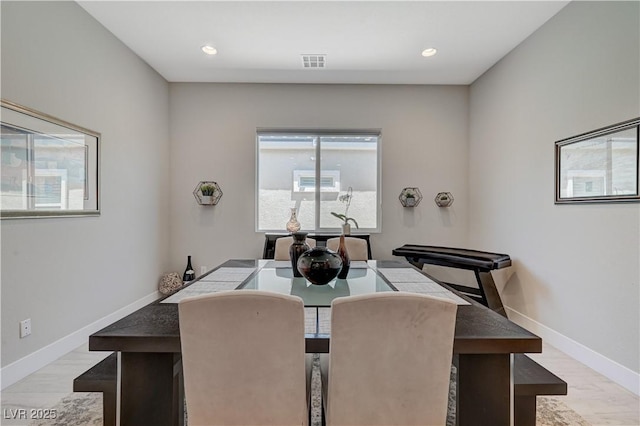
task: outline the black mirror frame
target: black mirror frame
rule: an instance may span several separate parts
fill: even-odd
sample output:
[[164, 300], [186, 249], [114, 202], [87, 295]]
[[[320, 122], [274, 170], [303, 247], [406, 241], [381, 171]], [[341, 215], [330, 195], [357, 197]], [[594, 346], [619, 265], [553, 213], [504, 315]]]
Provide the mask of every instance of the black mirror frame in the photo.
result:
[[[555, 204], [580, 203], [607, 203], [630, 202], [640, 202], [640, 117], [578, 135], [560, 140], [555, 142]], [[562, 147], [575, 143], [586, 141], [595, 138], [628, 130], [634, 128], [636, 131], [636, 157], [635, 166], [636, 190], [635, 194], [623, 195], [608, 195], [588, 197], [561, 197], [561, 151]]]

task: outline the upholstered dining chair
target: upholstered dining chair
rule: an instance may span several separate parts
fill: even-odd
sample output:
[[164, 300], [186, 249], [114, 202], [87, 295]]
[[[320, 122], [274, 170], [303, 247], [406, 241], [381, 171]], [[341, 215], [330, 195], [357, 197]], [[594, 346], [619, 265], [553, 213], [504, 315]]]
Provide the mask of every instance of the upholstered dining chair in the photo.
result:
[[304, 311], [302, 299], [293, 296], [254, 290], [239, 290], [210, 294], [183, 299], [179, 304], [179, 317], [185, 392], [189, 425], [307, 425], [309, 417], [308, 404], [310, 360], [305, 363]]
[[330, 354], [321, 356], [321, 375], [327, 425], [446, 425], [449, 385], [457, 307], [454, 302], [425, 295], [396, 292], [360, 295], [335, 299], [332, 304]]
[[[290, 236], [278, 238], [275, 243], [275, 247], [274, 260], [290, 260], [289, 248], [293, 242], [293, 238], [294, 237]], [[311, 238], [306, 238], [306, 243], [310, 248], [314, 248], [316, 245], [316, 240]]]
[[[346, 247], [350, 260], [355, 261], [365, 261], [369, 259], [368, 252], [368, 242], [364, 239], [352, 237], [345, 237], [345, 243]], [[336, 251], [338, 250], [340, 238], [338, 237], [327, 239], [326, 247], [331, 250]]]

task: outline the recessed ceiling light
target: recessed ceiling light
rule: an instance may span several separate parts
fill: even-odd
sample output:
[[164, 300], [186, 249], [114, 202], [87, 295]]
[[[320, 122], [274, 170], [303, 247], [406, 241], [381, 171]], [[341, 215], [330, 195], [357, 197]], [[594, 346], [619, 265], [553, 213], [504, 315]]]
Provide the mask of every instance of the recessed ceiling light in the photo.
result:
[[213, 55], [217, 54], [217, 49], [214, 47], [209, 45], [205, 45], [201, 47], [201, 50], [205, 53], [209, 55]]
[[437, 49], [435, 48], [428, 48], [422, 51], [422, 56], [425, 57], [429, 57], [433, 56], [437, 53]]

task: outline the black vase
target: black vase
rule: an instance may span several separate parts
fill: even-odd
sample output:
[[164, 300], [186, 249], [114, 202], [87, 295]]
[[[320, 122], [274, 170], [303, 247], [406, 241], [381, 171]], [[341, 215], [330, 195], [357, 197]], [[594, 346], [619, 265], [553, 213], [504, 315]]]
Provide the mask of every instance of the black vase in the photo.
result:
[[342, 260], [338, 254], [324, 247], [316, 247], [303, 253], [300, 257], [297, 264], [299, 272], [309, 281], [313, 284], [320, 285], [324, 285], [328, 283], [336, 277], [342, 268]]
[[297, 232], [292, 234], [294, 240], [292, 244], [289, 249], [289, 253], [292, 265], [292, 268], [294, 277], [302, 277], [302, 275], [298, 269], [297, 265], [299, 257], [310, 248], [306, 243], [306, 239], [307, 233], [303, 232]]

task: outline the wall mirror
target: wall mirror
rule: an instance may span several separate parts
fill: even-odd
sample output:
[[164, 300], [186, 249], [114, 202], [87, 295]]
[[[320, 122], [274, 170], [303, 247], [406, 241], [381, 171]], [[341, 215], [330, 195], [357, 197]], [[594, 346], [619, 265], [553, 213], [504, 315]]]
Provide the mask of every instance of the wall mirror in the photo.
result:
[[81, 216], [99, 215], [98, 176], [100, 134], [5, 100], [0, 100], [1, 148], [0, 157], [1, 165], [0, 210], [2, 219], [19, 218]]
[[555, 157], [556, 163], [555, 172], [555, 203], [632, 202], [640, 201], [639, 186], [639, 149], [638, 149], [640, 118], [631, 120], [555, 142]]

